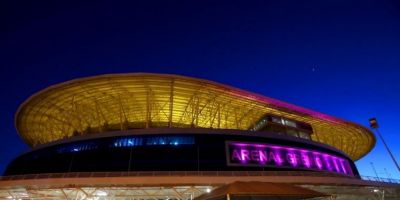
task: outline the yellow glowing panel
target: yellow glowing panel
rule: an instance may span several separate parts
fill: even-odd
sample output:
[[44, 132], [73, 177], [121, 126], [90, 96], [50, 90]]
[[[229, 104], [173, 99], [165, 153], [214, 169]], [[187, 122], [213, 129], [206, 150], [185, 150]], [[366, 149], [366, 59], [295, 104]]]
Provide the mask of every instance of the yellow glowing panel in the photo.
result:
[[29, 145], [33, 146], [79, 135], [98, 133], [113, 130], [123, 130], [135, 128], [170, 127], [193, 127], [246, 130], [256, 122], [259, 118], [268, 113], [312, 124], [314, 131], [312, 139], [340, 149], [356, 161], [371, 150], [375, 143], [375, 138], [369, 130], [359, 125], [266, 97], [221, 84], [209, 81], [173, 75], [148, 74], [138, 73], [136, 74], [123, 74], [105, 75], [74, 80], [52, 86], [31, 96], [19, 109], [16, 116], [16, 126], [21, 136]]

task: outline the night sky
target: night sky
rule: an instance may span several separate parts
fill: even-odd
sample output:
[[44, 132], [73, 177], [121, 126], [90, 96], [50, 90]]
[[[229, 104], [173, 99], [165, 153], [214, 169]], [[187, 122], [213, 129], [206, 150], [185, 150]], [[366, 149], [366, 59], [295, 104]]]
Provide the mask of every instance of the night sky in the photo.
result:
[[[359, 1], [339, 0], [291, 1], [204, 1], [143, 1], [139, 3], [121, 3], [98, 1], [13, 1], [1, 0], [0, 5], [0, 58], [1, 86], [0, 122], [0, 172], [18, 155], [29, 149], [18, 136], [14, 127], [14, 115], [19, 105], [32, 94], [48, 86], [75, 78], [108, 73], [141, 72], [169, 73], [213, 80], [345, 119], [367, 126], [369, 117], [377, 117], [383, 134], [397, 159], [400, 159], [399, 131], [400, 92], [400, 2], [395, 0]], [[370, 154], [356, 163], [361, 174], [375, 176], [370, 163], [374, 163], [378, 176], [400, 179], [400, 175], [383, 146], [380, 140]]]

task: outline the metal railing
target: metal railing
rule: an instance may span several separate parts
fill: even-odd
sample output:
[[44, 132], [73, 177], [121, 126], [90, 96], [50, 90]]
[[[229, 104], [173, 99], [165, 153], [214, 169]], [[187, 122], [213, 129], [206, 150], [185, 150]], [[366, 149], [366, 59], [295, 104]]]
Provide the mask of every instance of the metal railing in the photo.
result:
[[392, 183], [396, 184], [400, 184], [400, 180], [399, 179], [385, 178], [378, 177], [366, 176], [361, 176], [361, 179], [364, 180], [377, 182]]
[[359, 176], [352, 177], [344, 175], [325, 172], [299, 171], [149, 171], [129, 172], [81, 172], [59, 173], [28, 174], [21, 175], [1, 176], [0, 181], [15, 180], [44, 179], [57, 178], [79, 178], [102, 177], [139, 177], [148, 176], [152, 177], [161, 176], [178, 176], [182, 177], [187, 176], [218, 176], [216, 177], [231, 176], [297, 176], [320, 177], [337, 177], [354, 179], [361, 178], [359, 179], [370, 181], [387, 183], [400, 184], [400, 179], [393, 179], [376, 177], [368, 176]]
[[128, 177], [151, 176], [298, 176], [331, 177], [342, 177], [353, 178], [345, 175], [323, 172], [317, 172], [295, 171], [140, 171], [138, 172], [80, 172], [58, 173], [29, 174], [20, 175], [16, 175], [6, 176], [0, 177], [0, 180], [10, 180], [33, 179], [62, 178], [74, 178], [97, 177]]

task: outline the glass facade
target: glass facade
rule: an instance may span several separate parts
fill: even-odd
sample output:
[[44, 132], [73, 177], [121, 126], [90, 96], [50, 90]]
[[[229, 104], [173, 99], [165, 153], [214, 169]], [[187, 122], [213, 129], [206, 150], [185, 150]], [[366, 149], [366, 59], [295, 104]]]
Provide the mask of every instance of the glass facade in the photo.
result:
[[264, 131], [274, 133], [281, 135], [286, 135], [299, 138], [311, 140], [311, 134], [313, 133], [311, 125], [305, 123], [292, 120], [281, 117], [275, 116], [267, 115], [263, 117], [252, 127], [248, 130], [255, 131]]
[[[301, 149], [316, 152], [324, 153], [346, 159], [349, 163], [354, 163], [343, 154], [334, 150], [321, 146], [317, 143], [313, 144], [309, 143], [304, 143], [300, 140], [296, 141], [287, 140], [283, 137], [274, 137], [250, 136], [247, 131], [242, 134], [188, 133], [173, 134], [163, 133], [163, 134], [119, 136], [89, 139], [81, 141], [77, 141], [40, 148], [22, 155], [14, 160], [8, 167], [6, 171], [5, 175], [20, 174], [53, 173], [66, 172], [101, 172], [124, 171], [261, 171], [309, 170], [307, 169], [293, 168], [291, 169], [274, 166], [231, 166], [227, 165], [227, 154], [226, 143], [230, 141], [251, 144], [269, 144], [275, 147], [283, 146], [293, 149]], [[254, 155], [248, 153], [249, 158]], [[353, 171], [357, 171], [353, 165]], [[299, 137], [304, 137], [304, 135], [300, 134]], [[287, 157], [282, 154], [282, 158]]]
[[58, 148], [57, 151], [59, 153], [77, 152], [82, 151], [94, 150], [98, 148], [97, 144], [94, 142], [84, 142], [82, 143], [72, 144], [68, 145], [64, 145]]
[[194, 142], [194, 137], [188, 136], [141, 136], [143, 137], [138, 136], [136, 137], [128, 137], [115, 139], [115, 140], [112, 145], [114, 147], [127, 147], [142, 146], [163, 145], [175, 145], [173, 146], [182, 145], [193, 145], [195, 141]]

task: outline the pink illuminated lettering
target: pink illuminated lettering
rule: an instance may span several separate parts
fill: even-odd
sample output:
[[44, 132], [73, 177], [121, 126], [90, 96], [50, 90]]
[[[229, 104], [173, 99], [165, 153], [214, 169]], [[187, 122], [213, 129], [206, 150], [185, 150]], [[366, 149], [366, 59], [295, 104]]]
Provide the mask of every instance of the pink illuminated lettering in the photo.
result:
[[309, 157], [306, 153], [302, 153], [301, 156], [301, 158], [303, 165], [307, 167], [308, 168], [312, 167], [311, 166], [311, 162]]
[[338, 167], [337, 159], [335, 158], [332, 159], [336, 172], [340, 172], [339, 165]]
[[282, 162], [282, 160], [278, 151], [271, 151], [269, 155], [270, 155], [270, 159], [274, 161], [277, 165], [280, 165]]
[[345, 161], [341, 159], [340, 162], [341, 167], [343, 172], [346, 174], [347, 174], [347, 172], [344, 162]]
[[322, 164], [321, 160], [319, 156], [315, 156], [314, 160], [316, 165], [318, 168], [318, 169], [322, 169]]
[[326, 155], [324, 155], [324, 159], [326, 168], [330, 171], [332, 171], [332, 165], [331, 167], [330, 157], [329, 157]]
[[245, 161], [250, 160], [249, 153], [249, 151], [245, 149], [242, 149], [240, 150], [241, 154], [242, 161]]
[[259, 161], [260, 160], [259, 151], [257, 150], [253, 150], [250, 152], [251, 160], [255, 161]]
[[291, 152], [292, 153], [288, 153], [287, 155], [287, 159], [290, 164], [295, 167], [296, 165], [297, 167], [297, 155]]
[[236, 166], [249, 166], [272, 167], [280, 168], [281, 167], [299, 169], [304, 169], [320, 171], [329, 171], [331, 172], [349, 175], [353, 175], [352, 169], [347, 159], [343, 159], [334, 155], [313, 150], [281, 146], [269, 144], [244, 143], [240, 142], [227, 142], [227, 152], [228, 164]]
[[239, 160], [240, 162], [241, 158], [240, 155], [236, 149], [234, 149], [232, 153], [232, 155], [231, 159], [234, 160]]
[[261, 151], [260, 149], [259, 154], [260, 158], [260, 162], [267, 162], [268, 160], [267, 156], [267, 152], [265, 151]]

